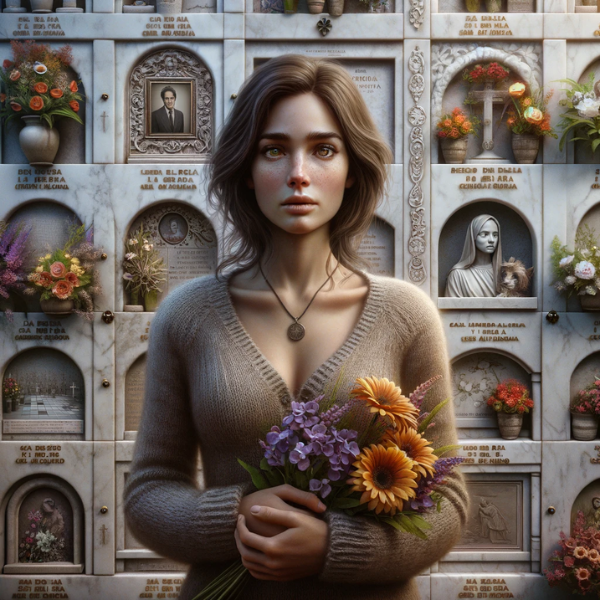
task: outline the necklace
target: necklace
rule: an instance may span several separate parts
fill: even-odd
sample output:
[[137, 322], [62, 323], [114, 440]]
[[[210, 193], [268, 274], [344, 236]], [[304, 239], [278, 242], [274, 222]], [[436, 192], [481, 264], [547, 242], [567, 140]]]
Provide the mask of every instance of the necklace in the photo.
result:
[[306, 312], [314, 300], [319, 291], [323, 288], [332, 277], [339, 265], [339, 262], [333, 271], [323, 284], [319, 287], [302, 313], [299, 317], [294, 317], [288, 310], [266, 277], [259, 262], [259, 268], [264, 279], [269, 287], [276, 297], [279, 302], [286, 312], [294, 321], [289, 327], [287, 331], [288, 338], [292, 341], [300, 341], [305, 335], [305, 327], [298, 321]]

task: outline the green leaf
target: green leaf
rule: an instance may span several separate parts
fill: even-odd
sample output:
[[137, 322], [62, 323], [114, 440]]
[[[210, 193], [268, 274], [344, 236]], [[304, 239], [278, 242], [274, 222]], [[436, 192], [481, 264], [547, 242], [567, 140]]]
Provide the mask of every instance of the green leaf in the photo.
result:
[[255, 486], [258, 490], [268, 489], [270, 487], [267, 481], [263, 475], [260, 470], [246, 463], [240, 459], [238, 459], [238, 463], [251, 475], [252, 481]]
[[592, 151], [595, 152], [597, 148], [600, 144], [600, 137], [596, 139], [592, 142]]
[[429, 424], [440, 410], [448, 403], [450, 399], [448, 398], [437, 405], [434, 408], [426, 418], [420, 424], [418, 429], [418, 433], [423, 433], [426, 429]]
[[345, 509], [357, 508], [361, 504], [359, 499], [349, 498], [336, 498], [332, 504], [332, 507], [344, 510]]
[[426, 541], [427, 537], [423, 531], [413, 523], [412, 519], [408, 516], [401, 513], [398, 516], [398, 517], [402, 525], [406, 528], [408, 532], [420, 538]]
[[428, 530], [432, 528], [432, 525], [419, 515], [411, 515], [410, 520], [421, 530]]
[[392, 518], [385, 518], [381, 520], [383, 522], [390, 525], [396, 529], [402, 532], [408, 533], [408, 532], [399, 522]]
[[449, 452], [461, 449], [462, 445], [445, 445], [434, 450], [434, 454], [439, 457], [440, 457]]

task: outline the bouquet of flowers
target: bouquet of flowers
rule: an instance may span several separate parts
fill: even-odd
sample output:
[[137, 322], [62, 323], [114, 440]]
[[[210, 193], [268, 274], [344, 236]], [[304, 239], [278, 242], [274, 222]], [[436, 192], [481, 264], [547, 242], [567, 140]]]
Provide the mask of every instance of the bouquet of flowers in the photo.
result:
[[92, 241], [92, 229], [82, 225], [78, 226], [74, 224], [69, 227], [69, 237], [64, 247], [48, 253], [38, 259], [38, 264], [34, 270], [28, 277], [29, 282], [40, 292], [42, 301], [54, 298], [62, 300], [73, 300], [78, 314], [88, 320], [93, 320], [93, 303], [92, 296], [101, 294], [101, 288], [98, 282], [98, 274], [94, 264], [100, 257], [101, 251], [94, 248]]
[[458, 107], [453, 109], [452, 113], [443, 115], [437, 125], [438, 130], [437, 135], [439, 138], [458, 139], [470, 134], [476, 134], [476, 129], [480, 122], [478, 118], [474, 116], [469, 117]]
[[496, 62], [486, 64], [477, 64], [472, 68], [468, 68], [463, 71], [463, 79], [470, 83], [482, 83], [488, 81], [492, 81], [499, 82], [509, 77], [510, 71]]
[[596, 378], [594, 382], [578, 392], [571, 405], [571, 411], [576, 413], [587, 414], [600, 415], [600, 379]]
[[71, 47], [67, 45], [57, 50], [51, 50], [49, 46], [30, 41], [23, 42], [11, 41], [13, 60], [4, 60], [0, 74], [4, 89], [0, 95], [0, 101], [4, 106], [0, 113], [7, 121], [26, 115], [39, 115], [51, 128], [57, 118], [68, 117], [83, 125], [81, 118], [77, 114], [83, 97], [78, 93], [78, 83], [66, 76], [65, 69], [72, 62]]
[[[442, 496], [437, 490], [455, 466], [462, 462], [462, 458], [439, 458], [459, 446], [447, 446], [435, 449], [423, 434], [433, 423], [434, 417], [449, 400], [442, 401], [429, 413], [419, 413], [428, 389], [441, 377], [437, 376], [422, 384], [407, 399], [394, 383], [385, 378], [359, 378], [350, 394], [353, 400], [341, 406], [336, 404], [337, 383], [330, 397], [320, 396], [308, 402], [292, 402], [292, 409], [279, 426], [273, 426], [260, 443], [265, 455], [258, 468], [239, 461], [250, 474], [255, 487], [259, 490], [286, 484], [317, 494], [328, 508], [338, 509], [352, 516], [358, 515], [376, 519], [399, 530], [425, 539], [430, 525], [424, 517], [431, 510], [441, 511]], [[194, 600], [223, 600], [236, 597], [242, 590], [247, 573], [240, 560], [231, 566], [198, 595]]]
[[126, 243], [126, 253], [123, 262], [125, 286], [130, 295], [131, 303], [135, 305], [139, 304], [141, 299], [145, 299], [152, 293], [155, 297], [157, 292], [162, 292], [158, 285], [165, 280], [166, 269], [163, 259], [150, 241], [150, 233], [141, 226]]
[[567, 98], [560, 100], [559, 104], [568, 109], [561, 114], [562, 119], [559, 123], [559, 127], [563, 130], [558, 149], [562, 150], [567, 139], [567, 135], [572, 129], [577, 136], [567, 140], [571, 142], [581, 140], [595, 152], [600, 142], [600, 100], [594, 92], [594, 73], [590, 73], [587, 82], [581, 84], [571, 79], [558, 80], [569, 85], [571, 89], [565, 90]]
[[600, 253], [594, 230], [586, 224], [578, 228], [575, 240], [575, 249], [572, 251], [560, 243], [559, 239], [556, 235], [551, 243], [552, 253], [551, 259], [556, 281], [552, 284], [560, 292], [567, 292], [567, 298], [575, 292], [580, 296], [588, 295], [595, 296], [600, 288], [600, 276], [596, 275], [600, 267]]
[[[67, 560], [66, 543], [64, 537], [58, 537], [60, 534], [55, 535], [50, 531], [40, 510], [29, 511], [28, 516], [30, 523], [21, 539], [19, 546], [19, 562], [23, 563], [36, 562], [45, 562], [63, 561]], [[53, 508], [55, 503], [50, 499]], [[49, 502], [46, 499], [44, 503]], [[58, 509], [54, 509], [59, 513]]]
[[[26, 293], [29, 289], [26, 284], [27, 276], [23, 266], [25, 258], [26, 242], [31, 229], [20, 225], [8, 225], [4, 222], [0, 221], [0, 296], [6, 299], [10, 298], [11, 293], [16, 292]], [[7, 319], [12, 320], [12, 311], [6, 310]]]
[[488, 406], [492, 407], [496, 412], [513, 413], [523, 414], [528, 412], [534, 405], [533, 401], [530, 397], [528, 388], [523, 384], [514, 379], [509, 379], [498, 384], [487, 402]]
[[586, 521], [583, 511], [579, 511], [572, 535], [568, 538], [564, 532], [560, 532], [560, 549], [555, 551], [549, 560], [551, 566], [543, 571], [551, 587], [559, 586], [574, 595], [587, 595], [598, 597], [600, 590], [600, 531], [593, 527], [585, 527]]
[[553, 94], [553, 90], [544, 96], [542, 88], [533, 94], [526, 95], [526, 85], [521, 82], [516, 82], [509, 87], [509, 94], [514, 105], [508, 109], [508, 113], [507, 126], [512, 133], [520, 135], [525, 134], [531, 134], [539, 137], [544, 135], [556, 138], [558, 137], [550, 125], [550, 115], [547, 109], [548, 103]]
[[18, 398], [20, 393], [20, 388], [17, 382], [14, 378], [6, 377], [3, 382], [3, 396], [4, 400], [11, 400], [13, 407], [15, 406], [15, 402]]

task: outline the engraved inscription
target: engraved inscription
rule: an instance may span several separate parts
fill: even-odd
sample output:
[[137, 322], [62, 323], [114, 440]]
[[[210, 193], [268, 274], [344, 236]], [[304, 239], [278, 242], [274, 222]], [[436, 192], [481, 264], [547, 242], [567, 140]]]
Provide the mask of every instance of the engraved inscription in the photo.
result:
[[515, 175], [523, 173], [520, 167], [459, 167], [451, 169], [451, 174], [458, 175], [466, 175], [464, 181], [458, 185], [459, 189], [467, 190], [476, 189], [496, 189], [509, 190], [518, 189], [517, 185], [518, 179]]
[[470, 36], [514, 36], [508, 24], [505, 16], [501, 15], [480, 15], [478, 19], [477, 15], [466, 16], [463, 26], [458, 35], [461, 37]]

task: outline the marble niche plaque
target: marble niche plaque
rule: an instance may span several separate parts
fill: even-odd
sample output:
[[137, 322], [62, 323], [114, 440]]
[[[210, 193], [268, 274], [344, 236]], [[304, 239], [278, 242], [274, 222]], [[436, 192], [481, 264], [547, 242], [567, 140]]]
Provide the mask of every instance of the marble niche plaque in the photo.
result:
[[[21, 224], [30, 230], [26, 245], [26, 257], [24, 265], [26, 272], [33, 270], [37, 264], [39, 257], [64, 246], [68, 239], [69, 224], [81, 225], [81, 221], [73, 211], [63, 205], [47, 200], [41, 200], [25, 204], [12, 213], [8, 219], [10, 223]], [[15, 312], [40, 312], [39, 301], [39, 296], [25, 296], [8, 301], [0, 300], [0, 308], [10, 308]]]
[[70, 485], [56, 477], [40, 477], [27, 481], [17, 488], [7, 505], [7, 563], [4, 567], [4, 573], [83, 573], [82, 550], [83, 513], [80, 500]]
[[368, 231], [365, 235], [359, 247], [359, 255], [370, 262], [369, 272], [376, 275], [380, 275], [392, 277], [395, 275], [395, 251], [394, 228], [381, 218], [375, 217]]
[[151, 233], [152, 241], [162, 257], [167, 268], [166, 281], [160, 284], [162, 292], [158, 294], [159, 302], [172, 290], [185, 281], [214, 272], [217, 260], [217, 237], [209, 220], [199, 210], [180, 203], [162, 203], [147, 210], [136, 219], [130, 228], [130, 236], [142, 226]]
[[[146, 56], [132, 71], [129, 82], [129, 163], [200, 163], [209, 161], [212, 151], [214, 123], [214, 106], [213, 79], [207, 67], [195, 54], [179, 49], [165, 49]], [[168, 88], [175, 97], [173, 124], [169, 126], [162, 94]]]
[[452, 551], [505, 551], [509, 550], [520, 551], [524, 550], [523, 539], [523, 497], [524, 489], [522, 480], [508, 481], [504, 478], [496, 480], [490, 474], [483, 480], [475, 480], [472, 475], [467, 482], [471, 504], [466, 526], [461, 539]]
[[20, 389], [20, 394], [16, 400], [3, 397], [2, 416], [2, 433], [4, 439], [31, 439], [31, 435], [35, 433], [35, 439], [61, 439], [61, 435], [68, 435], [68, 439], [84, 439], [85, 387], [83, 376], [78, 366], [65, 353], [49, 348], [31, 348], [17, 355], [8, 365], [4, 373], [3, 382], [8, 378], [15, 379]]

